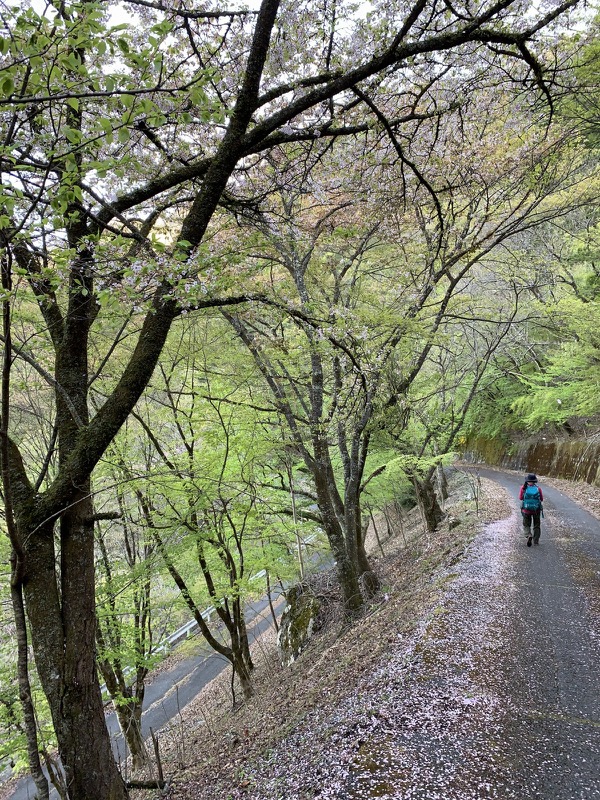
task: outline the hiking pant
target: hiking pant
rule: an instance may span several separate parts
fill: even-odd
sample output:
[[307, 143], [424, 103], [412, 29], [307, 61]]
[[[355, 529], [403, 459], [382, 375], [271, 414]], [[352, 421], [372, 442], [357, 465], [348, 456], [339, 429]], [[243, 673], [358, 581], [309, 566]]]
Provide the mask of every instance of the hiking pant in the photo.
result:
[[531, 536], [532, 523], [533, 525], [533, 538], [534, 542], [538, 542], [540, 538], [541, 528], [541, 511], [537, 511], [528, 513], [522, 511], [523, 526], [527, 537]]

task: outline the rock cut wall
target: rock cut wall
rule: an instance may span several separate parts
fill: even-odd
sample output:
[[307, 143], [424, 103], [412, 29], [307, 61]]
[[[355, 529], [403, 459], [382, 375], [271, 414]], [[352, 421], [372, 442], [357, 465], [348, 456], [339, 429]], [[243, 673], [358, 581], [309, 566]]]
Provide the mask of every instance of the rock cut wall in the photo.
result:
[[483, 461], [487, 464], [525, 472], [529, 471], [545, 475], [569, 480], [586, 482], [600, 487], [600, 435], [595, 435], [591, 438], [555, 440], [544, 438], [507, 443], [498, 440], [474, 439], [467, 442], [463, 456], [466, 460], [476, 463]]

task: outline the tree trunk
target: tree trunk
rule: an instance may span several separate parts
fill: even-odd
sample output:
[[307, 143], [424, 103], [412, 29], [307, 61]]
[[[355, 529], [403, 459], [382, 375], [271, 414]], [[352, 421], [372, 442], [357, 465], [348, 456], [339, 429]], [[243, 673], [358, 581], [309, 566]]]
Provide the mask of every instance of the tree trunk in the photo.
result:
[[441, 464], [436, 467], [436, 476], [438, 489], [442, 502], [448, 499], [449, 496], [448, 483], [445, 471]]
[[142, 711], [142, 698], [136, 697], [130, 697], [115, 706], [120, 727], [127, 744], [128, 749], [132, 759], [133, 770], [141, 769], [149, 763], [149, 756], [142, 733], [141, 723]]
[[49, 800], [49, 786], [41, 765], [34, 705], [32, 699], [27, 657], [28, 645], [25, 613], [21, 583], [17, 575], [19, 571], [18, 558], [14, 550], [11, 560], [12, 564], [11, 595], [17, 634], [17, 665], [20, 701], [22, 705], [26, 735], [29, 769], [37, 790], [36, 797], [40, 800]]
[[147, 765], [149, 761], [149, 755], [142, 735], [141, 722], [144, 693], [144, 678], [138, 679], [132, 687], [126, 686], [122, 672], [117, 676], [112, 665], [105, 661], [101, 661], [99, 666], [112, 700], [121, 730], [131, 757], [134, 770], [139, 769]]
[[254, 668], [254, 664], [252, 660], [244, 610], [241, 603], [239, 603], [239, 607], [240, 611], [239, 616], [237, 619], [237, 624], [241, 646], [242, 656], [249, 672], [251, 672]]
[[356, 548], [347, 548], [347, 538], [340, 524], [328, 490], [328, 476], [313, 463], [312, 472], [317, 492], [318, 504], [323, 520], [323, 525], [336, 565], [339, 583], [341, 588], [346, 616], [350, 618], [355, 616], [363, 601], [358, 580], [358, 568]]
[[330, 541], [333, 555], [336, 560], [338, 578], [343, 596], [345, 615], [349, 618], [354, 617], [363, 604], [363, 600], [356, 569], [354, 563], [348, 557], [345, 548], [338, 549]]
[[273, 600], [272, 595], [270, 574], [268, 570], [266, 570], [266, 583], [267, 595], [272, 621], [273, 626], [276, 633], [280, 632], [279, 631], [279, 625], [273, 604]]
[[345, 484], [344, 505], [345, 538], [349, 554], [355, 563], [360, 587], [365, 598], [372, 597], [377, 591], [379, 584], [376, 574], [372, 569], [365, 547], [365, 543], [368, 526], [368, 517], [362, 521], [361, 505], [360, 507], [358, 480], [350, 480]]
[[0, 414], [0, 469], [6, 531], [11, 545], [10, 563], [11, 567], [10, 592], [15, 621], [17, 654], [17, 675], [20, 699], [22, 707], [30, 771], [36, 787], [39, 800], [47, 800], [49, 793], [48, 782], [42, 770], [37, 733], [37, 727], [29, 677], [27, 624], [23, 598], [24, 552], [19, 540], [14, 508], [10, 460], [11, 444], [9, 436], [12, 352], [11, 322], [12, 312], [12, 263], [8, 247], [2, 254], [0, 263], [1, 283], [4, 293], [1, 306], [4, 349], [2, 355]]
[[233, 612], [231, 616], [231, 626], [229, 629], [230, 636], [233, 668], [239, 680], [246, 701], [253, 696], [254, 692], [251, 680], [251, 673], [254, 667], [251, 657], [243, 609], [239, 599], [234, 600]]
[[[382, 556], [385, 556], [385, 554], [382, 542], [380, 536], [372, 509], [369, 506], [369, 514], [378, 546]], [[386, 521], [387, 523], [387, 516]], [[385, 517], [385, 511], [384, 514]]]
[[250, 675], [250, 670], [243, 656], [239, 643], [233, 650], [232, 655], [232, 664], [235, 674], [238, 678], [245, 700], [249, 700], [253, 696], [254, 691]]
[[361, 535], [361, 540], [357, 544], [357, 560], [358, 566], [359, 576], [367, 572], [371, 572], [372, 570], [368, 556], [365, 547], [364, 540]]
[[422, 479], [415, 479], [414, 482], [418, 502], [422, 512], [426, 527], [429, 532], [434, 532], [444, 518], [444, 514], [438, 502], [431, 477], [426, 477]]
[[24, 591], [37, 669], [50, 709], [69, 796], [73, 800], [126, 800], [127, 791], [112, 754], [95, 663], [94, 537], [88, 490], [79, 495], [82, 499], [68, 510], [61, 520], [61, 576], [60, 593], [56, 579], [53, 522], [19, 532], [26, 556]]
[[366, 536], [369, 522], [368, 516], [359, 527], [358, 532], [359, 540], [357, 544], [357, 550], [359, 570], [359, 580], [362, 591], [366, 599], [374, 596], [380, 587], [380, 582], [376, 572], [371, 567], [365, 547]]

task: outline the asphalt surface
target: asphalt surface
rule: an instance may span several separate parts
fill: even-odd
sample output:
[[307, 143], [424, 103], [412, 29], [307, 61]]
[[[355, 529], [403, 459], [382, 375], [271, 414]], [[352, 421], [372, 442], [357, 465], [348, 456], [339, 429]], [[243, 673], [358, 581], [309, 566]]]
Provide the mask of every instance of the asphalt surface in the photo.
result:
[[[150, 730], [156, 732], [176, 717], [185, 706], [214, 678], [227, 668], [231, 669], [229, 662], [204, 643], [199, 654], [181, 660], [170, 669], [159, 672], [146, 689], [144, 700], [142, 723], [142, 734], [146, 737], [150, 735]], [[268, 601], [264, 599], [253, 604], [247, 610], [246, 614], [249, 625], [248, 635], [251, 644], [266, 630], [273, 624], [270, 614], [262, 617], [253, 624], [249, 624], [267, 609]], [[126, 755], [126, 748], [115, 713], [110, 713], [107, 717], [107, 726], [111, 735], [115, 757], [123, 759]], [[276, 614], [281, 614], [285, 601], [281, 598], [277, 600], [274, 593], [274, 606]]]
[[[491, 680], [507, 697], [509, 710], [505, 715], [505, 742], [502, 749], [511, 762], [512, 791], [520, 791], [522, 799], [539, 798], [546, 800], [595, 800], [600, 798], [600, 622], [597, 612], [600, 595], [600, 522], [562, 493], [541, 483], [544, 496], [544, 514], [540, 546], [527, 548], [524, 535], [519, 533], [506, 577], [511, 585], [511, 603], [505, 606], [506, 616], [502, 626], [508, 637], [503, 646], [495, 649], [496, 663], [489, 666]], [[519, 476], [480, 469], [479, 474], [500, 484], [516, 499], [522, 480]]]

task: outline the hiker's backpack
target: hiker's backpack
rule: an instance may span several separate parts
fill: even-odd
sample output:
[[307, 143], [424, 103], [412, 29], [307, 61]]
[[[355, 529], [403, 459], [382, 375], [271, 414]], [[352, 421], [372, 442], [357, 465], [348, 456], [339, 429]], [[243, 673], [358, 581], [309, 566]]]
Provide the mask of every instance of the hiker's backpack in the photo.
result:
[[522, 506], [523, 510], [534, 512], [540, 510], [541, 506], [540, 492], [537, 486], [533, 485], [531, 486], [527, 485], [524, 492]]

